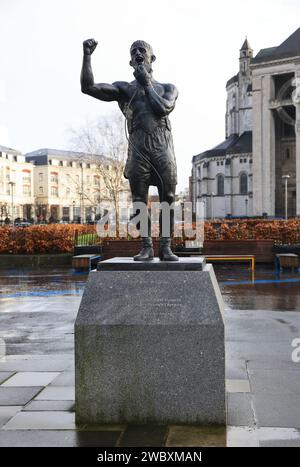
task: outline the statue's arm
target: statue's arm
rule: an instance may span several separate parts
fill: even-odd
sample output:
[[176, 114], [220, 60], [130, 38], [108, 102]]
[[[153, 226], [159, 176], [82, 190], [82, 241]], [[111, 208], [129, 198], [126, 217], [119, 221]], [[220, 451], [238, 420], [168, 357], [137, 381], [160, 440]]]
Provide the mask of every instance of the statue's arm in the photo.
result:
[[147, 96], [149, 101], [152, 108], [155, 113], [161, 116], [165, 116], [172, 112], [175, 106], [176, 100], [178, 96], [178, 91], [176, 87], [172, 84], [168, 84], [164, 85], [165, 91], [163, 96], [160, 96], [155, 90], [151, 82], [148, 85], [144, 87]]
[[117, 84], [107, 84], [103, 83], [97, 84], [94, 83], [94, 78], [92, 69], [91, 64], [91, 56], [97, 46], [97, 42], [93, 39], [90, 39], [83, 42], [83, 61], [80, 79], [81, 83], [81, 88], [82, 92], [103, 101], [112, 101], [119, 100], [120, 96], [120, 90]]

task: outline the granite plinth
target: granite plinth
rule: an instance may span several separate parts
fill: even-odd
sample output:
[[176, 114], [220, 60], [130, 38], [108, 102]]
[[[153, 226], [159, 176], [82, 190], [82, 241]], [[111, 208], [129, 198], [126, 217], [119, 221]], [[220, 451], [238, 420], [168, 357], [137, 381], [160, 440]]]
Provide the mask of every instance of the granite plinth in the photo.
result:
[[170, 271], [185, 271], [203, 270], [206, 264], [205, 258], [201, 256], [195, 257], [179, 258], [179, 262], [165, 261], [160, 261], [158, 257], [153, 259], [154, 260], [138, 262], [140, 261], [134, 261], [132, 257], [117, 257], [107, 260], [99, 262], [97, 266], [98, 271]]
[[[225, 365], [223, 303], [212, 265], [200, 266], [194, 270], [181, 269], [180, 262], [171, 264], [172, 270], [139, 270], [139, 264], [135, 264], [136, 270], [104, 270], [90, 273], [81, 303], [75, 325], [75, 379], [76, 419], [77, 424], [170, 424], [225, 424]], [[148, 261], [143, 267], [151, 267]], [[110, 262], [115, 267], [118, 261]]]

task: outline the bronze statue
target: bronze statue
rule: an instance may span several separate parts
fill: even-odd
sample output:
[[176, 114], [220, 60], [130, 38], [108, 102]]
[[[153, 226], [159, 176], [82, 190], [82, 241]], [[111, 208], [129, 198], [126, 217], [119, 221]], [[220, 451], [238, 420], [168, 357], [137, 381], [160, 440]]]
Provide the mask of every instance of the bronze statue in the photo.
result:
[[[98, 43], [92, 38], [83, 42], [83, 64], [81, 74], [81, 88], [83, 93], [104, 101], [117, 101], [120, 108], [126, 119], [129, 133], [128, 157], [124, 173], [125, 177], [129, 179], [133, 202], [143, 202], [147, 206], [149, 185], [157, 186], [161, 203], [166, 202], [170, 207], [168, 220], [170, 227], [167, 235], [163, 234], [162, 223], [162, 216], [160, 216], [160, 243], [159, 256], [162, 261], [178, 261], [178, 257], [171, 251], [171, 238], [174, 228], [174, 211], [172, 207], [175, 200], [175, 192], [177, 181], [177, 172], [170, 124], [168, 116], [174, 108], [179, 93], [173, 84], [161, 84], [154, 80], [152, 74], [152, 64], [156, 59], [150, 45], [140, 40], [133, 43], [130, 49], [131, 59], [129, 63], [134, 69], [135, 80], [129, 83], [120, 81], [109, 84], [95, 84], [91, 64], [91, 56]], [[143, 261], [152, 260], [154, 255], [151, 233], [151, 225], [148, 221], [148, 236], [142, 236], [142, 250], [134, 257], [134, 261]]]

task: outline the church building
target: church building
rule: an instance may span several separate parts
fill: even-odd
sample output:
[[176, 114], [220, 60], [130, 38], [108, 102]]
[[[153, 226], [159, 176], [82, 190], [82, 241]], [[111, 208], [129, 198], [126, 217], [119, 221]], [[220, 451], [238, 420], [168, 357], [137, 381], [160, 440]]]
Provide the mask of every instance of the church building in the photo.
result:
[[254, 57], [252, 48], [246, 38], [240, 50], [239, 72], [226, 83], [227, 96], [226, 109], [226, 139], [215, 147], [193, 157], [192, 180], [192, 198], [195, 210], [197, 200], [204, 202], [205, 218], [244, 217], [256, 216], [285, 217], [285, 189], [287, 185], [287, 216], [300, 216], [300, 28], [279, 46], [263, 49]]

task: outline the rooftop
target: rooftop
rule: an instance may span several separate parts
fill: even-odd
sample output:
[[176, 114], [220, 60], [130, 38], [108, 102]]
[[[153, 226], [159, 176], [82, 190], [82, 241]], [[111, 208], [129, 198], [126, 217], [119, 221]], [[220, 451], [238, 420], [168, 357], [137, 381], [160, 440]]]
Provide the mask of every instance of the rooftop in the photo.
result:
[[21, 152], [17, 150], [4, 146], [0, 145], [0, 152], [3, 152], [15, 155], [21, 154]]
[[230, 136], [225, 140], [221, 143], [215, 147], [209, 150], [199, 154], [193, 157], [193, 163], [198, 161], [206, 158], [213, 157], [224, 156], [228, 154], [232, 155], [237, 154], [243, 154], [252, 152], [252, 131], [247, 131], [240, 135], [234, 134]]
[[91, 162], [91, 160], [100, 159], [105, 159], [104, 156], [93, 154], [89, 154], [82, 152], [70, 151], [53, 149], [49, 148], [42, 148], [25, 154], [26, 161], [33, 161], [37, 165], [43, 165], [47, 164], [49, 160], [53, 158], [57, 160], [64, 161], [66, 160], [71, 161], [87, 161]]
[[254, 65], [259, 63], [272, 61], [280, 59], [289, 58], [300, 56], [300, 27], [294, 33], [278, 46], [262, 49], [259, 52], [253, 60]]

